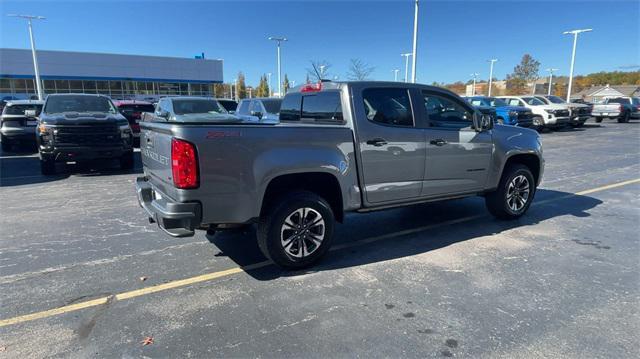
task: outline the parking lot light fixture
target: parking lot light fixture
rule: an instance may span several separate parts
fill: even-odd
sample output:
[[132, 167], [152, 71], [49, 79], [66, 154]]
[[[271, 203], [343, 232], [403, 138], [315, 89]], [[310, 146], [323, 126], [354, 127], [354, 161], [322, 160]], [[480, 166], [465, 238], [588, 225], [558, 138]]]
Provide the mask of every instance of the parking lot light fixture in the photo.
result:
[[41, 83], [36, 50], [35, 42], [33, 34], [32, 25], [32, 20], [43, 20], [47, 18], [41, 16], [27, 15], [9, 14], [6, 16], [13, 17], [17, 17], [22, 18], [27, 20], [28, 24], [29, 33], [33, 59], [36, 84], [38, 99], [42, 101], [43, 97], [42, 85]]
[[555, 68], [549, 68], [545, 70], [548, 71], [550, 75], [549, 76], [548, 94], [549, 97], [552, 93], [552, 88], [553, 72], [559, 70]]
[[267, 97], [271, 97], [272, 91], [273, 93], [271, 86], [271, 77], [272, 73], [267, 73], [268, 81], [268, 85], [269, 91], [267, 95]]
[[409, 57], [413, 54], [411, 53], [404, 53], [400, 55], [404, 57], [405, 57], [405, 73], [404, 82], [408, 82], [408, 71]]
[[415, 0], [414, 23], [413, 37], [412, 66], [412, 78], [411, 82], [416, 84], [416, 75], [417, 55], [417, 48], [418, 26], [418, 16], [419, 4], [419, 0]]
[[398, 80], [398, 74], [400, 70], [399, 69], [395, 69], [391, 71], [394, 72], [394, 81], [397, 82]]
[[277, 45], [277, 62], [278, 72], [277, 71], [278, 78], [278, 97], [282, 97], [282, 91], [281, 70], [281, 50], [280, 50], [282, 41], [283, 42], [288, 41], [286, 38], [282, 37], [270, 37], [267, 39], [274, 41], [276, 41]]
[[490, 72], [488, 86], [488, 96], [491, 96], [492, 83], [493, 73], [494, 63], [498, 61], [498, 59], [491, 59], [486, 61], [490, 62]]
[[566, 31], [562, 33], [566, 35], [573, 34], [574, 37], [573, 42], [572, 54], [570, 68], [569, 81], [566, 100], [568, 102], [570, 102], [570, 99], [572, 87], [572, 82], [574, 67], [576, 50], [577, 40], [578, 34], [584, 32], [589, 32], [593, 29], [578, 29], [576, 30]]
[[476, 88], [476, 84], [477, 76], [480, 74], [476, 73], [472, 73], [470, 76], [472, 77], [473, 81], [472, 93], [471, 96], [475, 96]]

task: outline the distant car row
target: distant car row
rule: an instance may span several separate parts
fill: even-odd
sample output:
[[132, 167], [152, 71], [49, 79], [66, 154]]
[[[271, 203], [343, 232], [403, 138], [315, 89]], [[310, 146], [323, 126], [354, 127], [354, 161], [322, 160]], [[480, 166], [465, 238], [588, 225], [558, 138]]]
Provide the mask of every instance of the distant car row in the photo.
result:
[[[130, 168], [132, 164], [132, 148], [139, 145], [141, 121], [215, 122], [222, 123], [250, 122], [272, 124], [280, 122], [282, 100], [275, 98], [261, 98], [243, 99], [238, 103], [229, 99], [171, 96], [160, 98], [156, 104], [135, 100], [123, 100], [113, 101], [104, 95], [72, 94], [57, 94], [48, 96], [46, 101], [28, 100], [11, 100], [6, 103], [0, 118], [0, 140], [3, 151], [9, 151], [15, 143], [37, 142], [43, 174], [55, 173], [55, 163], [85, 161], [104, 158], [119, 158], [123, 168]], [[640, 118], [640, 101], [636, 98], [611, 98], [599, 105], [568, 103], [556, 96], [500, 96], [496, 97], [474, 96], [464, 98], [469, 104], [501, 125], [526, 127], [538, 130], [568, 126], [581, 127], [592, 115], [598, 123], [605, 118], [616, 119], [620, 122], [627, 122], [633, 118]], [[450, 113], [454, 116], [459, 111], [450, 104], [424, 102], [427, 110], [444, 116]], [[309, 103], [309, 111], [314, 111], [316, 105]]]

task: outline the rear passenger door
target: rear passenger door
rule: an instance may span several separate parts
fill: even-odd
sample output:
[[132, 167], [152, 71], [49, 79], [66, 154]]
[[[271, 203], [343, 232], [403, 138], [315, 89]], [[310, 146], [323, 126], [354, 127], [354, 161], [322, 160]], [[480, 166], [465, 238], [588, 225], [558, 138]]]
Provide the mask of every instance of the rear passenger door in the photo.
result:
[[484, 188], [488, 173], [493, 151], [492, 130], [477, 132], [473, 127], [473, 118], [475, 110], [465, 102], [447, 93], [430, 90], [423, 90], [422, 95], [424, 114], [428, 120], [425, 132], [426, 140], [426, 161], [422, 196], [433, 197], [478, 191]]
[[368, 87], [354, 90], [354, 112], [361, 159], [361, 177], [367, 203], [377, 205], [395, 201], [417, 198], [421, 195], [426, 156], [424, 130], [416, 126], [416, 117], [412, 102], [412, 90], [400, 87]]

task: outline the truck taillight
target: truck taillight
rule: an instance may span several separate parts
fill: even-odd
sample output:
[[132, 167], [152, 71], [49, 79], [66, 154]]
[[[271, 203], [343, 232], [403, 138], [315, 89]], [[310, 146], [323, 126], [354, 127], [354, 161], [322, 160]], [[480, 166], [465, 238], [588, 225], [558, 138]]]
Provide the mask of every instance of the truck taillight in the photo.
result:
[[322, 82], [319, 82], [315, 84], [305, 84], [300, 90], [300, 92], [304, 93], [309, 92], [318, 92], [322, 90]]
[[195, 146], [192, 144], [183, 140], [173, 138], [171, 145], [171, 161], [174, 186], [180, 189], [188, 189], [197, 188], [199, 184], [198, 166]]

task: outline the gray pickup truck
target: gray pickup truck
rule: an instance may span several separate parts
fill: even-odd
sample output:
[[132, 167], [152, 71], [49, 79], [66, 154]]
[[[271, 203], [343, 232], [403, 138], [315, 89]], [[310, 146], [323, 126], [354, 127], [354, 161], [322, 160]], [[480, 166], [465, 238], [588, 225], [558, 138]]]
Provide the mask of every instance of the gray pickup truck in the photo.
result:
[[211, 232], [258, 222], [258, 244], [264, 254], [278, 265], [289, 268], [299, 268], [312, 264], [326, 252], [331, 244], [335, 222], [342, 222], [347, 212], [365, 212], [426, 202], [480, 195], [485, 197], [488, 210], [500, 219], [518, 218], [528, 210], [543, 174], [544, 162], [538, 132], [520, 127], [497, 125], [451, 91], [429, 86], [392, 82], [322, 82], [301, 86], [289, 91], [282, 101], [279, 124], [264, 124], [252, 122], [229, 123], [162, 121], [141, 123], [141, 146], [144, 175], [136, 179], [137, 198], [151, 220], [171, 236], [191, 236], [197, 228]]
[[622, 123], [629, 122], [632, 118], [636, 119], [640, 118], [640, 99], [635, 97], [619, 97], [615, 98], [608, 98], [602, 103], [593, 105], [592, 116], [594, 116], [597, 123], [600, 123], [605, 118], [617, 119], [617, 122]]

